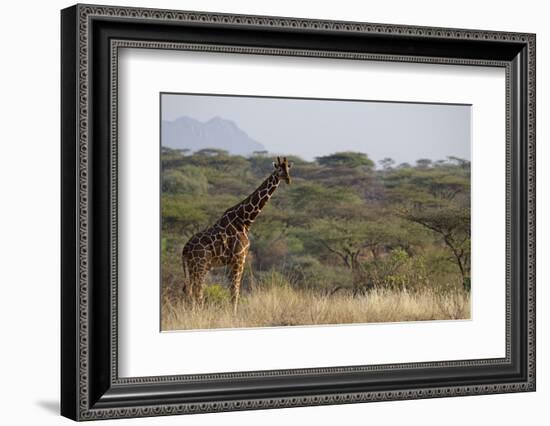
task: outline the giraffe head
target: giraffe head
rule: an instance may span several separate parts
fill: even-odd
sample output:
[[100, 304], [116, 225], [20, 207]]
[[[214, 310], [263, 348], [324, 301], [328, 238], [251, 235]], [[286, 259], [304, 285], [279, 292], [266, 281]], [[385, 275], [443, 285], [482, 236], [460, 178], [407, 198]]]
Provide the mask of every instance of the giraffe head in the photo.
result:
[[287, 158], [283, 156], [283, 160], [281, 161], [280, 157], [277, 157], [277, 162], [273, 162], [273, 165], [276, 171], [279, 178], [283, 180], [288, 184], [292, 183], [291, 182], [291, 178], [289, 172], [289, 170], [292, 166], [292, 162], [288, 162]]

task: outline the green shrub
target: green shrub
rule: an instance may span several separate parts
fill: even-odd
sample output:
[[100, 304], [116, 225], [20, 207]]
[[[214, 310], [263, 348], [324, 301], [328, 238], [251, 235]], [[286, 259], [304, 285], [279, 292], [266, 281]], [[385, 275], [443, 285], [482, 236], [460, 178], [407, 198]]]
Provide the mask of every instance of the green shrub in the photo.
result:
[[425, 261], [422, 256], [417, 256], [411, 257], [406, 251], [401, 248], [397, 248], [392, 250], [385, 256], [379, 259], [373, 260], [364, 264], [366, 275], [371, 283], [376, 287], [382, 287], [396, 289], [413, 289], [428, 285], [428, 276]]
[[181, 169], [173, 169], [164, 171], [162, 177], [162, 191], [167, 193], [176, 194], [185, 194], [198, 196], [207, 194], [208, 186], [208, 181], [204, 173], [200, 168], [193, 166], [186, 166]]
[[168, 196], [162, 196], [161, 209], [163, 230], [170, 230], [179, 232], [183, 229], [189, 227], [197, 228], [201, 224], [206, 224], [208, 219], [203, 209], [182, 197]]
[[222, 306], [230, 301], [230, 293], [228, 289], [223, 286], [219, 284], [213, 284], [205, 288], [204, 296], [205, 298], [205, 303], [211, 305]]
[[333, 288], [337, 286], [346, 287], [351, 287], [351, 275], [347, 268], [323, 264], [319, 260], [312, 256], [296, 256], [291, 259], [286, 268], [287, 273], [293, 285], [298, 288], [306, 288], [314, 290], [324, 290]]

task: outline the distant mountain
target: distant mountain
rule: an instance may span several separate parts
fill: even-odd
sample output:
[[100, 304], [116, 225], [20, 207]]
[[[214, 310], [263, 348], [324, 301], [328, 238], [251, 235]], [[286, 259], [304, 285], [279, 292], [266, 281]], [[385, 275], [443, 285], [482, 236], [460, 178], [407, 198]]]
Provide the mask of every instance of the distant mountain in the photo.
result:
[[251, 155], [255, 151], [262, 151], [266, 149], [262, 144], [251, 138], [232, 121], [224, 119], [220, 117], [215, 117], [206, 122], [202, 122], [186, 116], [182, 116], [175, 120], [171, 121], [163, 120], [161, 128], [161, 140], [162, 146], [175, 149], [188, 149], [194, 152], [195, 151], [206, 148], [215, 148], [227, 150], [232, 154], [247, 156]]

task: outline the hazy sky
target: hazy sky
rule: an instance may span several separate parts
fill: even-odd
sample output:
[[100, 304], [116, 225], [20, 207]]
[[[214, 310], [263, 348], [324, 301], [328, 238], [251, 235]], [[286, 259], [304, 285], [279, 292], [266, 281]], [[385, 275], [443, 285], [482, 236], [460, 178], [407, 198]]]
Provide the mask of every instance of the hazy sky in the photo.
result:
[[451, 155], [470, 160], [471, 126], [471, 106], [463, 105], [324, 100], [197, 95], [162, 94], [162, 120], [173, 120], [184, 115], [204, 122], [216, 116], [233, 121], [252, 138], [264, 145], [270, 153], [297, 155], [307, 160], [340, 151], [357, 151], [367, 153], [371, 159], [378, 161], [386, 157], [392, 158], [398, 163], [405, 162], [414, 163], [418, 158], [443, 159]]

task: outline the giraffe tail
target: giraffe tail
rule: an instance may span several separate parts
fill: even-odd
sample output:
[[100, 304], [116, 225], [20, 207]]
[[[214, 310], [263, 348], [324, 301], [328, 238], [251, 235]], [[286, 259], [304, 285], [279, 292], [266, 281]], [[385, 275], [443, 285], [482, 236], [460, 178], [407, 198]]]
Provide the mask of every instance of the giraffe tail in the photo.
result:
[[187, 257], [183, 251], [182, 253], [182, 259], [183, 279], [184, 277], [183, 286], [183, 290], [184, 294], [189, 294], [189, 291], [188, 286], [190, 286], [190, 278], [189, 269], [187, 261]]

